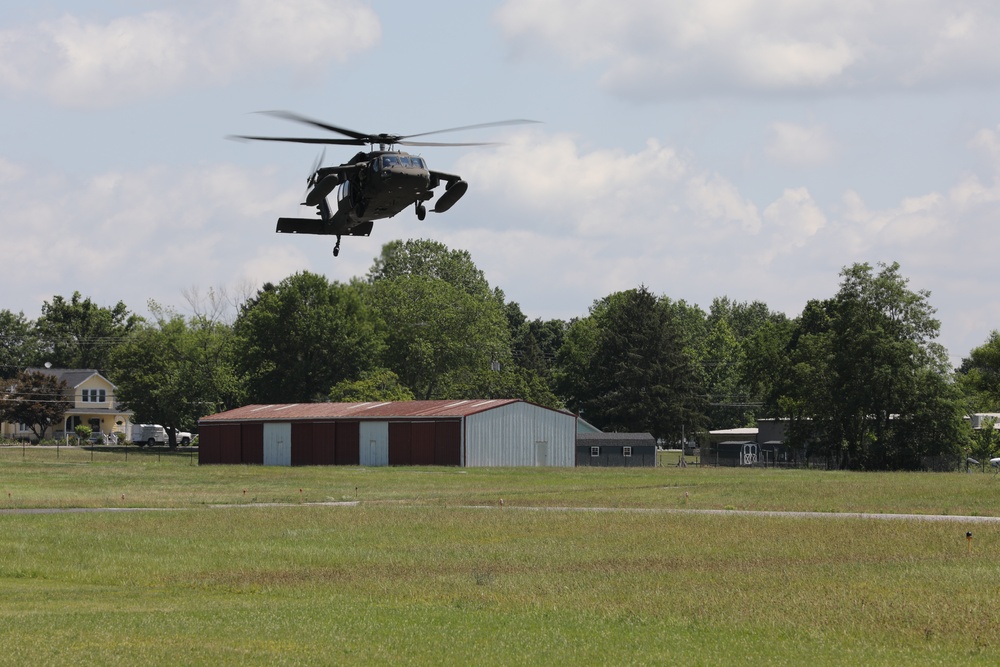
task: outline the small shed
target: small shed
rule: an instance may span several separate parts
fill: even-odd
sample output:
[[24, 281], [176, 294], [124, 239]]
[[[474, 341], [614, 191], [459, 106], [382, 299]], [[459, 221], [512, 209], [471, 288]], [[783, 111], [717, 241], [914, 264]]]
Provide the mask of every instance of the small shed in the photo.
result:
[[471, 467], [488, 466], [573, 466], [577, 417], [571, 413], [547, 408], [516, 399], [286, 404], [250, 405], [202, 418], [199, 422], [199, 464], [324, 465], [434, 465]]
[[578, 432], [576, 438], [576, 466], [618, 467], [652, 467], [656, 465], [656, 441], [650, 433], [590, 433]]

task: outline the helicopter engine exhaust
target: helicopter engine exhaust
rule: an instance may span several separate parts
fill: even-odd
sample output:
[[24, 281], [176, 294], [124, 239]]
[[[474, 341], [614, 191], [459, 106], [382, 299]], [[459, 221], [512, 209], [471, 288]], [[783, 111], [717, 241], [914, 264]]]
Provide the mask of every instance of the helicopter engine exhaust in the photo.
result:
[[325, 177], [317, 183], [315, 187], [309, 192], [304, 203], [309, 206], [316, 206], [329, 195], [332, 190], [338, 185], [341, 179], [338, 174], [332, 174]]
[[434, 212], [441, 213], [448, 211], [468, 190], [468, 183], [463, 180], [458, 180], [448, 185], [445, 192], [437, 201], [434, 208]]

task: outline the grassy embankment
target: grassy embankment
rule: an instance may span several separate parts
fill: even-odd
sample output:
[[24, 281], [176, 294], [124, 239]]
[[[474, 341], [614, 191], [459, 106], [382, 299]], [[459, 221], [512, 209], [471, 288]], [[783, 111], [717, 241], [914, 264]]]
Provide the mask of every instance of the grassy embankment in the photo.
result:
[[[182, 455], [109, 455], [90, 464], [88, 452], [0, 451], [0, 507], [180, 507], [178, 511], [83, 514], [0, 514], [0, 664], [492, 664], [663, 664], [803, 664], [996, 663], [1000, 656], [1000, 593], [997, 589], [1000, 526], [956, 523], [684, 514], [625, 510], [694, 508], [1000, 515], [1000, 478], [981, 474], [858, 474], [805, 471], [683, 469], [611, 470], [507, 470], [197, 467]], [[534, 511], [526, 507], [618, 507], [622, 512]], [[255, 502], [292, 503], [291, 507], [211, 507]], [[315, 506], [307, 503], [358, 499], [358, 507]], [[975, 533], [971, 551], [964, 537], [967, 529]]]

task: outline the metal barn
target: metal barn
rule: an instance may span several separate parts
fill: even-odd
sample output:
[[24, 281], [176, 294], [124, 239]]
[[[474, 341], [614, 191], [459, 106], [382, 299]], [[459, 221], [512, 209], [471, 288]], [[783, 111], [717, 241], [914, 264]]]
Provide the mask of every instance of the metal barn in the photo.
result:
[[490, 466], [573, 466], [577, 416], [567, 412], [546, 408], [516, 399], [251, 405], [202, 418], [199, 422], [199, 464], [323, 465], [435, 465], [477, 467]]

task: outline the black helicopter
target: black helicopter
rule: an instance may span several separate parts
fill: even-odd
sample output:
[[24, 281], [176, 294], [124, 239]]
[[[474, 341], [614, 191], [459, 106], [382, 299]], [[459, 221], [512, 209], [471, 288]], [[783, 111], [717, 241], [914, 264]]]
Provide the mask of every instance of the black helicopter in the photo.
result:
[[[309, 176], [304, 205], [318, 207], [318, 218], [279, 218], [275, 232], [309, 234], [336, 235], [337, 239], [332, 255], [339, 256], [341, 236], [369, 236], [375, 220], [393, 217], [412, 204], [418, 219], [424, 221], [427, 211], [425, 203], [434, 197], [434, 189], [444, 183], [445, 190], [432, 209], [439, 214], [448, 210], [467, 192], [468, 184], [459, 176], [429, 169], [422, 157], [395, 150], [394, 146], [479, 146], [496, 144], [480, 142], [438, 142], [412, 141], [413, 138], [442, 133], [538, 122], [523, 119], [509, 120], [451, 128], [411, 135], [367, 134], [329, 124], [286, 111], [267, 111], [263, 114], [309, 125], [341, 135], [346, 138], [316, 138], [249, 136], [242, 135], [231, 137], [235, 139], [331, 145], [347, 145], [370, 146], [369, 152], [359, 152], [344, 165], [323, 167], [321, 156], [314, 165]], [[327, 199], [336, 189], [336, 201], [332, 203]]]

